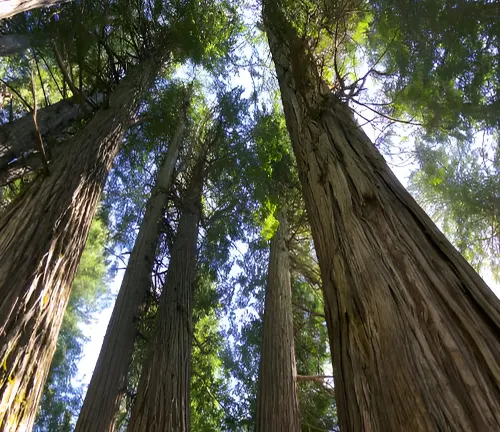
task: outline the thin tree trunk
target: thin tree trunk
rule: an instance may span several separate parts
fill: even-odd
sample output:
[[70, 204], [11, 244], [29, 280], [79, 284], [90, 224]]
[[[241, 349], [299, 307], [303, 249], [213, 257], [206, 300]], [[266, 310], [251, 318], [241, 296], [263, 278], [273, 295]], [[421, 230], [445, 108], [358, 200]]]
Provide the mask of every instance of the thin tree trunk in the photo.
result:
[[114, 430], [114, 421], [126, 384], [127, 371], [131, 360], [136, 332], [134, 320], [137, 315], [151, 284], [151, 276], [158, 242], [160, 222], [167, 204], [175, 165], [182, 142], [186, 119], [186, 110], [180, 117], [178, 127], [158, 172], [156, 184], [146, 205], [146, 211], [135, 243], [133, 248], [102, 346], [101, 350], [77, 423], [75, 432], [89, 432], [110, 431]]
[[295, 360], [291, 288], [289, 254], [287, 244], [287, 226], [285, 209], [281, 209], [278, 218], [279, 226], [271, 242], [264, 316], [263, 321], [264, 325], [263, 332], [259, 374], [259, 390], [257, 400], [256, 423], [256, 432], [300, 432], [300, 423], [298, 401], [296, 390], [296, 367]]
[[183, 209], [171, 255], [166, 281], [161, 295], [154, 342], [150, 344], [148, 358], [143, 368], [128, 428], [128, 432], [164, 432], [189, 432], [190, 406], [189, 392], [191, 368], [190, 364], [192, 340], [192, 313], [194, 280], [196, 261], [198, 229], [201, 213], [201, 198], [203, 183], [204, 157], [195, 166], [192, 177], [184, 198]]
[[[40, 160], [40, 156], [32, 157], [37, 152], [37, 138], [32, 114], [28, 114], [13, 122], [0, 127], [0, 187], [20, 177], [17, 173], [21, 169], [23, 173], [31, 171], [42, 165], [36, 161]], [[64, 133], [76, 120], [89, 118], [92, 113], [91, 109], [87, 105], [76, 102], [75, 98], [68, 100], [63, 100], [37, 111], [37, 121], [42, 138], [50, 153], [60, 141], [65, 139]]]
[[355, 121], [350, 108], [330, 94], [295, 31], [285, 20], [278, 6], [269, 0], [264, 5], [264, 19], [276, 69], [288, 128], [290, 133], [322, 275], [326, 315], [333, 360], [339, 421], [342, 431], [500, 431], [500, 306], [497, 298], [465, 260], [451, 245], [394, 176], [379, 153]]
[[34, 9], [51, 6], [68, 1], [70, 0], [0, 0], [0, 19], [8, 18], [20, 13], [28, 11]]
[[71, 152], [66, 152], [52, 167], [50, 176], [36, 179], [24, 194], [7, 208], [0, 219], [0, 427], [3, 432], [31, 430], [40, 396], [55, 348], [58, 334], [74, 276], [106, 177], [120, 146], [125, 128], [136, 111], [141, 94], [153, 79], [157, 70], [156, 63], [148, 62], [135, 70], [118, 86], [108, 109], [101, 109], [81, 132], [73, 139]]

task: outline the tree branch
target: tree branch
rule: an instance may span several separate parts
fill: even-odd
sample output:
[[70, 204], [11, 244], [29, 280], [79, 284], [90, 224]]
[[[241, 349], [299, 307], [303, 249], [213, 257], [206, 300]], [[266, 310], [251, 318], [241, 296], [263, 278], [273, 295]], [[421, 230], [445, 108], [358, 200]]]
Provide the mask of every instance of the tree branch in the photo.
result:
[[53, 40], [52, 44], [53, 50], [55, 55], [56, 61], [60, 69], [65, 81], [75, 96], [81, 96], [80, 92], [73, 82], [65, 66], [62, 58], [55, 42]]
[[49, 177], [50, 172], [44, 146], [42, 137], [38, 126], [37, 119], [37, 100], [35, 86], [35, 79], [33, 71], [33, 68], [31, 68], [31, 87], [34, 104], [32, 112], [33, 120], [34, 122], [37, 145], [40, 153], [40, 157], [42, 162], [44, 174]]

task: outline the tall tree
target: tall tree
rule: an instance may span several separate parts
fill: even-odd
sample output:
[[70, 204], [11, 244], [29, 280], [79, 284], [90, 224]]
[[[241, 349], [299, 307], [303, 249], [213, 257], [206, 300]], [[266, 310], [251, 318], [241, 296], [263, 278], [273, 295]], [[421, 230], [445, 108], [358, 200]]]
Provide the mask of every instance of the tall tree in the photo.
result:
[[135, 68], [117, 88], [106, 109], [101, 109], [83, 130], [76, 135], [72, 143], [72, 151], [64, 154], [52, 165], [50, 177], [39, 176], [22, 196], [8, 207], [0, 219], [0, 350], [2, 368], [0, 372], [0, 426], [4, 431], [31, 430], [45, 380], [56, 345], [57, 337], [70, 292], [71, 286], [105, 179], [118, 150], [126, 127], [134, 114], [142, 94], [153, 81], [161, 62], [150, 60]]
[[[397, 180], [375, 148], [356, 122], [350, 109], [341, 97], [350, 89], [333, 92], [313, 54], [325, 34], [334, 34], [357, 10], [358, 3], [346, 2], [340, 5], [321, 4], [316, 10], [316, 22], [286, 1], [272, 2], [268, 0], [263, 3], [263, 19], [277, 73], [287, 125], [291, 138], [322, 275], [326, 317], [332, 350], [338, 411], [341, 429], [348, 431], [368, 430], [381, 431], [420, 430], [497, 430], [500, 426], [500, 304], [490, 289], [445, 238]], [[315, 31], [306, 27], [305, 22], [317, 24]]]
[[300, 424], [296, 386], [296, 368], [295, 361], [291, 287], [287, 232], [286, 209], [282, 208], [279, 212], [278, 219], [279, 225], [271, 241], [268, 275], [263, 323], [263, 330], [259, 377], [259, 392], [257, 398], [256, 431], [284, 431], [299, 432]]
[[113, 430], [115, 417], [126, 383], [127, 372], [131, 359], [136, 331], [135, 318], [149, 288], [158, 241], [160, 225], [169, 196], [175, 166], [183, 138], [189, 101], [184, 99], [178, 118], [178, 126], [158, 171], [156, 182], [146, 205], [146, 210], [133, 248], [129, 260], [97, 363], [85, 397], [84, 403], [77, 422], [75, 431], [98, 431]]
[[92, 223], [89, 234], [78, 268], [73, 284], [70, 297], [57, 342], [57, 347], [52, 361], [50, 371], [44, 389], [34, 428], [35, 432], [73, 430], [76, 417], [82, 403], [82, 388], [74, 382], [78, 372], [78, 364], [84, 353], [84, 347], [87, 340], [80, 326], [84, 323], [89, 324], [94, 314], [99, 312], [104, 304], [102, 296], [106, 293], [107, 257], [105, 246], [108, 240], [107, 229], [101, 220], [97, 218]]
[[[110, 65], [115, 77], [113, 94], [105, 105], [72, 141], [71, 152], [65, 153], [50, 168], [51, 176], [38, 178], [21, 197], [5, 211], [0, 222], [0, 295], [0, 365], [0, 428], [7, 430], [30, 430], [37, 405], [55, 347], [56, 339], [69, 295], [69, 290], [97, 202], [111, 164], [120, 147], [124, 131], [134, 117], [145, 90], [153, 83], [165, 60], [174, 55], [177, 61], [188, 58], [210, 65], [231, 46], [233, 32], [237, 25], [233, 18], [231, 6], [226, 3], [208, 1], [201, 6], [198, 1], [173, 4], [155, 4], [154, 11], [151, 3], [123, 4], [118, 19], [112, 21], [117, 39], [126, 47], [126, 59]], [[201, 33], [192, 31], [199, 21], [205, 23], [205, 31]], [[18, 269], [19, 262], [23, 262], [23, 272]], [[209, 13], [218, 12], [215, 17]]]
[[198, 227], [201, 215], [201, 203], [206, 156], [203, 150], [193, 169], [189, 185], [184, 196], [182, 213], [179, 223], [175, 241], [171, 254], [167, 276], [160, 300], [154, 341], [150, 346], [147, 360], [143, 368], [128, 428], [129, 431], [189, 431], [189, 408], [190, 364], [192, 340], [192, 314], [194, 281], [196, 265]]
[[[89, 119], [93, 109], [73, 99], [62, 100], [38, 111], [37, 116], [37, 130], [31, 113], [0, 127], [0, 187], [5, 185], [27, 173], [42, 167], [42, 157], [39, 150], [38, 142], [39, 136], [44, 143], [45, 157], [50, 160], [51, 156], [56, 152], [57, 145], [66, 138], [65, 131], [78, 120]], [[52, 144], [49, 149], [47, 144]]]

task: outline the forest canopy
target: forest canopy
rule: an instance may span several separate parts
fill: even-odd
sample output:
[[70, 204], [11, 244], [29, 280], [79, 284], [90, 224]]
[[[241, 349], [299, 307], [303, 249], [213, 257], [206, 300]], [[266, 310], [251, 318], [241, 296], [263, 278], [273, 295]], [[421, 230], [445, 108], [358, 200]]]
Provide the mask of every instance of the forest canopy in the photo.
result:
[[[331, 0], [66, 1], [5, 2], [0, 19], [0, 431], [190, 431], [489, 430], [500, 428], [500, 305], [498, 292], [500, 253], [500, 5], [489, 0]], [[82, 381], [79, 371], [88, 348], [85, 332], [107, 328], [93, 375]]]

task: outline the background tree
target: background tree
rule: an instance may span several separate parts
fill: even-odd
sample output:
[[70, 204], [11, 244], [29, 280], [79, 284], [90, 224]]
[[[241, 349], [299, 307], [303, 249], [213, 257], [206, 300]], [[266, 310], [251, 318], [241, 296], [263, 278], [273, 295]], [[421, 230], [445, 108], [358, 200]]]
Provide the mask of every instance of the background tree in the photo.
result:
[[259, 390], [257, 398], [256, 431], [280, 430], [299, 431], [300, 421], [298, 407], [294, 342], [292, 307], [292, 295], [290, 279], [289, 254], [287, 243], [287, 234], [286, 207], [279, 210], [278, 221], [278, 227], [271, 241], [263, 325], [262, 345], [259, 372]]
[[[151, 191], [138, 235], [130, 255], [128, 263], [96, 367], [89, 385], [77, 425], [76, 430], [112, 430], [115, 417], [125, 385], [127, 372], [130, 362], [136, 333], [135, 318], [150, 287], [150, 279], [159, 238], [160, 224], [171, 192], [174, 170], [183, 141], [190, 96], [188, 89], [172, 84], [171, 89], [166, 89], [160, 100], [167, 100], [179, 113], [164, 111], [161, 119], [166, 123], [164, 130], [169, 136], [168, 150], [165, 154], [159, 166], [155, 185]], [[149, 119], [149, 126], [157, 120]], [[152, 114], [146, 113], [146, 118]]]

